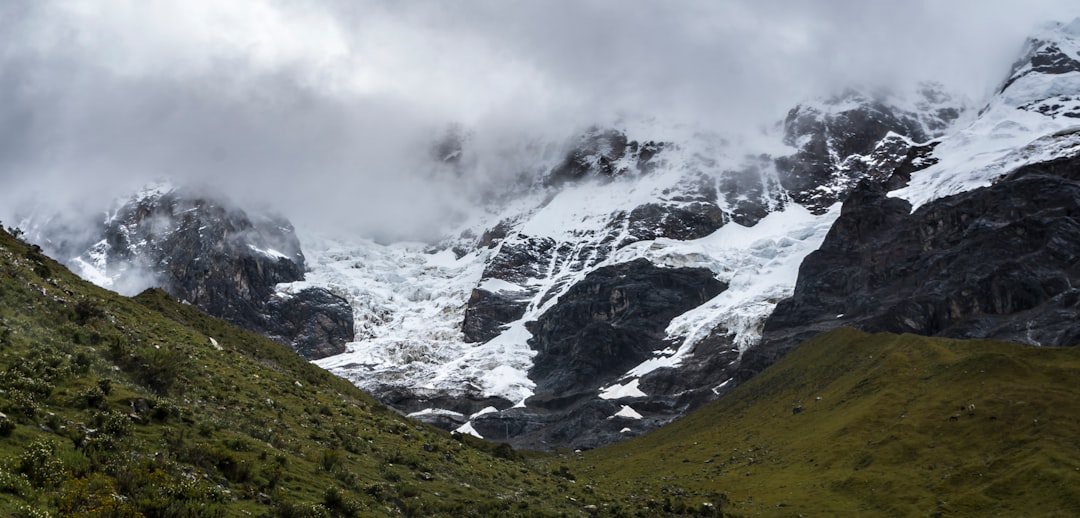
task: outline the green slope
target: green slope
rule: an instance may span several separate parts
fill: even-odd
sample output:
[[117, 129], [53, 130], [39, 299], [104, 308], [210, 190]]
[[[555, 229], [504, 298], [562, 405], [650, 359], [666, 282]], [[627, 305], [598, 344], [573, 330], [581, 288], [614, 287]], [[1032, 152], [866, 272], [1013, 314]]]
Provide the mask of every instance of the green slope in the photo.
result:
[[837, 330], [808, 341], [751, 381], [676, 423], [626, 442], [587, 452], [523, 453], [418, 424], [386, 409], [348, 383], [307, 363], [285, 347], [212, 318], [153, 289], [131, 300], [87, 284], [37, 251], [0, 230], [0, 413], [0, 516], [660, 516], [672, 514], [758, 516], [1080, 516], [1080, 348], [1052, 349], [989, 341], [961, 341]]
[[727, 498], [727, 512], [755, 516], [991, 516], [1080, 516], [1080, 348], [1043, 348], [991, 341], [937, 339], [911, 335], [869, 334], [843, 328], [809, 340], [749, 382], [684, 419], [642, 437], [579, 456], [569, 468], [612, 483], [640, 496], [641, 505], [659, 506], [666, 501], [695, 508], [704, 501]]
[[410, 421], [376, 403], [349, 383], [307, 363], [285, 347], [212, 318], [153, 289], [131, 300], [84, 282], [31, 247], [0, 230], [0, 410], [6, 417], [0, 418], [0, 516], [244, 516], [515, 515], [577, 513], [590, 495], [563, 477], [533, 469], [511, 450], [457, 436]]

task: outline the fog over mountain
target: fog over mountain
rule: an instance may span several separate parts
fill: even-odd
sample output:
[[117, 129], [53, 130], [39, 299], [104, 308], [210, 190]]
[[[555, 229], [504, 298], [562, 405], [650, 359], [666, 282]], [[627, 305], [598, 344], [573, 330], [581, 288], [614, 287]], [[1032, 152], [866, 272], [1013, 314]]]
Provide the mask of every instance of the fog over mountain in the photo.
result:
[[[651, 117], [744, 135], [777, 121], [800, 99], [831, 93], [843, 85], [902, 86], [926, 79], [937, 80], [979, 102], [1017, 54], [1017, 44], [1035, 25], [1049, 19], [1069, 20], [1080, 13], [1073, 2], [909, 2], [902, 5], [853, 1], [658, 2], [562, 1], [523, 3], [480, 1], [451, 5], [437, 2], [232, 0], [150, 1], [64, 1], [10, 0], [0, 5], [0, 97], [0, 220], [8, 224], [35, 203], [42, 210], [99, 209], [111, 198], [161, 177], [204, 186], [229, 197], [273, 206], [300, 224], [389, 237], [424, 237], [450, 211], [465, 211], [490, 182], [510, 181], [521, 171], [513, 153], [528, 143], [563, 139], [585, 125], [610, 121], [622, 116]], [[455, 126], [469, 134], [471, 158], [468, 176], [447, 175], [430, 161], [430, 145]]]

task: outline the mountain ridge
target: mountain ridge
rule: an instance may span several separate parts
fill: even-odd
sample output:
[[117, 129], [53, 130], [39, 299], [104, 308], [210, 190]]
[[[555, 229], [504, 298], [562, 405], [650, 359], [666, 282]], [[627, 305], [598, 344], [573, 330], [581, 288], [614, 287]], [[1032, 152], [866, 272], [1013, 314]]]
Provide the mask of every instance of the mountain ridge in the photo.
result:
[[[800, 104], [765, 135], [743, 140], [645, 119], [587, 128], [561, 145], [529, 144], [536, 152], [505, 175], [522, 181], [494, 188], [481, 208], [452, 223], [454, 230], [437, 243], [379, 243], [298, 233], [306, 258], [304, 278], [276, 284], [272, 298], [288, 301], [311, 288], [346, 301], [351, 311], [355, 335], [342, 352], [317, 361], [404, 412], [465, 432], [484, 435], [480, 430], [531, 430], [509, 440], [524, 447], [592, 447], [664, 424], [732, 388], [799, 340], [756, 352], [774, 309], [806, 283], [799, 265], [835, 233], [845, 209], [874, 192], [897, 203], [895, 219], [948, 197], [986, 187], [1018, 168], [1071, 156], [1079, 150], [1067, 129], [1080, 92], [1080, 74], [1055, 55], [1080, 56], [1080, 48], [1069, 26], [1058, 24], [1033, 37], [996, 94], [977, 113], [970, 101], [946, 92], [941, 85], [921, 84], [909, 92], [847, 90], [836, 96]], [[621, 373], [606, 369], [590, 380], [588, 404], [537, 395], [536, 363], [546, 342], [533, 333], [549, 311], [587, 320], [606, 294], [585, 304], [571, 301], [570, 294], [596, 272], [639, 260], [651, 262], [650, 283], [663, 286], [685, 268], [704, 268], [728, 288], [660, 324], [664, 334]], [[477, 160], [468, 131], [457, 127], [436, 141], [429, 155], [434, 169], [465, 181]], [[583, 342], [562, 360], [567, 365], [586, 364], [603, 355], [604, 341]], [[625, 407], [643, 419], [614, 428], [608, 419]], [[545, 387], [545, 393], [580, 393], [583, 387]], [[823, 322], [841, 312], [815, 317]], [[566, 313], [576, 303], [581, 314]]]

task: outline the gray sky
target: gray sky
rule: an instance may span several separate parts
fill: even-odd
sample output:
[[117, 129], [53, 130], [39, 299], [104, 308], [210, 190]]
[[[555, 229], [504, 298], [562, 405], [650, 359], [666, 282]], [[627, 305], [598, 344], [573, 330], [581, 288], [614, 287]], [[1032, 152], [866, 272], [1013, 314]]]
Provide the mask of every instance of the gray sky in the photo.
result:
[[427, 227], [442, 208], [456, 203], [447, 186], [418, 171], [425, 145], [450, 122], [471, 128], [479, 145], [494, 148], [524, 136], [564, 138], [580, 126], [625, 112], [699, 123], [723, 131], [737, 131], [776, 120], [801, 99], [829, 93], [847, 84], [900, 84], [933, 78], [977, 101], [1005, 75], [1026, 34], [1038, 23], [1053, 19], [1067, 22], [1080, 14], [1076, 1], [879, 1], [852, 0], [654, 1], [542, 1], [184, 0], [5, 0], [0, 7], [0, 185], [0, 220], [11, 222], [13, 206], [37, 191], [62, 208], [80, 200], [97, 206], [154, 178], [169, 177], [210, 185], [231, 196], [268, 201], [296, 220], [363, 232], [395, 225], [408, 233]]

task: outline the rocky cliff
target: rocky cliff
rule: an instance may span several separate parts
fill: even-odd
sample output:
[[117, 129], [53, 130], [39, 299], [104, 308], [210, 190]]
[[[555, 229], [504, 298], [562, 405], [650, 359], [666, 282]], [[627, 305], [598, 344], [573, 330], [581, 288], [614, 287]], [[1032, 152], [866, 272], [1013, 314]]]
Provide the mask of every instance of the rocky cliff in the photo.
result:
[[1080, 183], [1080, 133], [1069, 121], [1078, 117], [1080, 85], [1080, 22], [1052, 25], [1026, 43], [1023, 54], [997, 92], [968, 128], [942, 140], [884, 183], [863, 183], [845, 202], [841, 213], [820, 248], [805, 259], [792, 297], [781, 302], [766, 323], [761, 345], [746, 354], [743, 377], [755, 374], [799, 342], [819, 332], [841, 326], [936, 336], [1004, 339], [1042, 345], [1074, 345], [1080, 342], [1080, 327], [1077, 322], [1076, 260], [1080, 255]]
[[[931, 82], [907, 91], [850, 91], [796, 105], [770, 129], [746, 139], [649, 119], [608, 121], [559, 142], [531, 143], [501, 164], [517, 182], [500, 190], [492, 186], [443, 238], [429, 243], [377, 243], [370, 240], [302, 236], [304, 256], [287, 225], [233, 222], [227, 210], [209, 219], [226, 224], [204, 246], [192, 228], [177, 226], [189, 204], [160, 209], [175, 237], [158, 232], [153, 208], [136, 210], [130, 238], [119, 234], [85, 262], [146, 242], [199, 250], [173, 255], [150, 248], [137, 252], [156, 274], [181, 273], [173, 288], [189, 301], [255, 324], [315, 357], [319, 343], [346, 341], [346, 308], [356, 332], [345, 353], [323, 357], [318, 364], [350, 380], [401, 411], [449, 428], [528, 447], [590, 447], [654, 428], [731, 389], [806, 336], [841, 324], [876, 329], [962, 336], [971, 334], [1054, 343], [1071, 341], [1076, 330], [1054, 319], [1072, 318], [1072, 158], [1080, 153], [1071, 124], [1080, 111], [1079, 24], [1050, 26], [1028, 44], [1000, 88], [978, 108]], [[428, 153], [434, 168], [464, 182], [483, 173], [468, 130], [454, 126]], [[197, 264], [219, 252], [214, 269]], [[228, 236], [253, 235], [235, 247]]]
[[818, 245], [839, 210], [832, 207], [862, 180], [881, 183], [931, 162], [924, 139], [938, 135], [963, 111], [964, 105], [930, 84], [908, 94], [852, 93], [800, 105], [776, 127], [773, 137], [789, 154], [776, 156], [740, 148], [718, 135], [633, 125], [588, 129], [546, 160], [536, 176], [507, 203], [490, 205], [454, 237], [432, 247], [356, 245], [315, 241], [304, 246], [312, 260], [312, 276], [298, 286], [323, 285], [350, 298], [364, 332], [348, 353], [319, 361], [402, 411], [440, 425], [526, 447], [592, 447], [662, 425], [731, 388], [744, 351], [756, 343], [767, 314], [793, 288], [797, 263]]
[[292, 225], [282, 217], [251, 214], [212, 197], [168, 186], [161, 186], [144, 191], [119, 204], [96, 229], [99, 240], [70, 260], [76, 271], [105, 285], [138, 282], [146, 286], [160, 286], [179, 299], [242, 327], [258, 331], [292, 347], [307, 358], [315, 359], [343, 352], [345, 344], [353, 339], [352, 311], [346, 300], [320, 288], [313, 288], [288, 297], [276, 293], [276, 284], [303, 280], [306, 262]]

